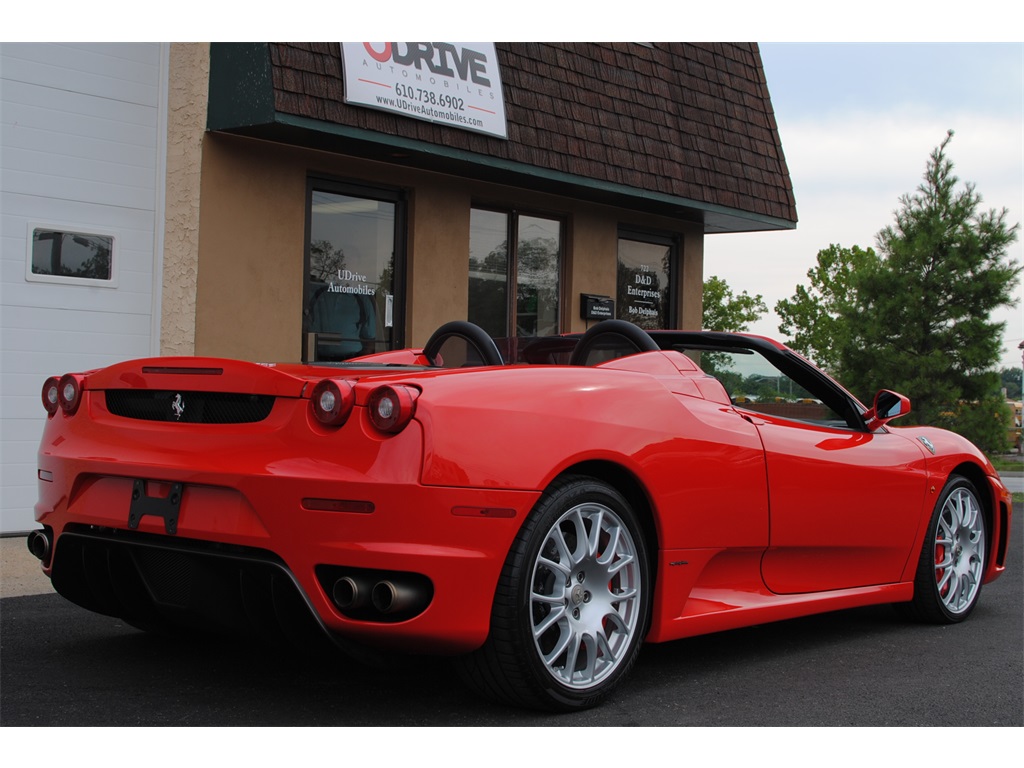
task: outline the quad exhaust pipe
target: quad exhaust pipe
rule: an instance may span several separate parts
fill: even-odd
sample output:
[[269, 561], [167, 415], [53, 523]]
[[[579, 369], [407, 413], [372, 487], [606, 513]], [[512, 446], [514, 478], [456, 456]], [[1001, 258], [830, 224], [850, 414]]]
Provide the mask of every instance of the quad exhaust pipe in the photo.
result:
[[429, 581], [420, 575], [392, 573], [387, 578], [364, 574], [343, 576], [333, 583], [332, 598], [335, 605], [345, 613], [373, 613], [383, 616], [405, 615], [411, 617], [425, 609], [433, 596]]
[[424, 608], [426, 601], [421, 590], [411, 583], [403, 583], [402, 581], [382, 580], [375, 585], [371, 594], [371, 600], [375, 609], [383, 614], [400, 613], [414, 609], [422, 602]]
[[49, 532], [36, 530], [29, 533], [26, 543], [27, 547], [31, 554], [44, 563], [48, 562], [52, 549], [52, 543]]
[[344, 576], [336, 581], [333, 587], [332, 594], [334, 604], [343, 610], [357, 610], [365, 607], [371, 603], [371, 597], [373, 586], [373, 580], [363, 577]]

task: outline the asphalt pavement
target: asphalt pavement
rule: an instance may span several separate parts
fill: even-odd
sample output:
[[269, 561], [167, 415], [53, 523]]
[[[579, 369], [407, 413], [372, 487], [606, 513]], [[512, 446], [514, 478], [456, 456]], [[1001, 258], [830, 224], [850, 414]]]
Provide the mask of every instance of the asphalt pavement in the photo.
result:
[[[889, 605], [860, 608], [644, 647], [634, 672], [609, 701], [592, 711], [561, 716], [528, 712], [480, 701], [458, 681], [448, 663], [434, 658], [397, 658], [387, 668], [368, 667], [342, 657], [314, 657], [226, 638], [154, 635], [137, 631], [118, 620], [86, 612], [50, 591], [2, 598], [0, 608], [0, 726], [511, 726], [1024, 726], [1024, 570], [1021, 556], [1024, 527], [1018, 518], [1013, 530], [1007, 574], [984, 588], [978, 608], [968, 621], [948, 627], [905, 622]], [[16, 555], [23, 538], [2, 540], [4, 554]], [[1, 575], [6, 593], [12, 571], [5, 566]]]

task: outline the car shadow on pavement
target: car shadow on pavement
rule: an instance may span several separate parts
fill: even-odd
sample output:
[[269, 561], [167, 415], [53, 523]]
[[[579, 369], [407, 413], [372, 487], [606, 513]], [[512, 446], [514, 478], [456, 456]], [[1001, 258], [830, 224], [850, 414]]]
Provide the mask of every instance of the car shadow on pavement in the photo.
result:
[[[888, 606], [857, 609], [645, 647], [632, 674], [606, 704], [587, 712], [564, 715], [523, 711], [481, 701], [459, 682], [449, 662], [431, 657], [397, 657], [387, 666], [369, 666], [335, 654], [304, 654], [224, 636], [173, 636], [141, 632], [117, 620], [85, 612], [54, 595], [3, 599], [0, 724], [7, 725], [357, 726], [638, 725], [951, 725], [947, 696], [936, 696], [935, 689], [968, 684], [977, 690], [981, 669], [966, 663], [936, 674], [936, 660], [957, 657], [956, 646], [977, 643], [999, 609], [981, 604], [973, 620], [955, 628], [907, 624]], [[978, 696], [981, 703], [957, 712], [955, 724], [1021, 725], [1020, 661], [1014, 701], [1012, 670], [1008, 688]], [[1006, 678], [1006, 668], [989, 685]]]

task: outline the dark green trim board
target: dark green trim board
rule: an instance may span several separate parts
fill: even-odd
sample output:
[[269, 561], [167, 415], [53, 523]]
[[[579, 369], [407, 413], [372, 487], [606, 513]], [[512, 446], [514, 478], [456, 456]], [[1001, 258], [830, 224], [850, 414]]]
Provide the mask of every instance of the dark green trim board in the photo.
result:
[[210, 49], [210, 79], [207, 128], [212, 131], [273, 123], [275, 119], [273, 83], [269, 47], [268, 43], [213, 43]]
[[277, 113], [272, 130], [242, 131], [253, 136], [401, 165], [503, 184], [650, 213], [656, 213], [695, 222], [703, 222], [705, 233], [795, 229], [796, 224], [785, 220], [614, 183], [577, 176], [554, 170], [475, 153], [452, 147], [287, 114]]

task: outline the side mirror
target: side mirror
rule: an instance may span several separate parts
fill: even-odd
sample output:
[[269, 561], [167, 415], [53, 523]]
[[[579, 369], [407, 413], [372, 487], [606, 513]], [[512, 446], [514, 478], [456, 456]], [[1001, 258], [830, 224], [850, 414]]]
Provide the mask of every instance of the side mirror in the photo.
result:
[[903, 416], [911, 412], [910, 400], [901, 394], [888, 390], [880, 390], [875, 396], [873, 408], [863, 415], [868, 430], [873, 432], [893, 419]]

